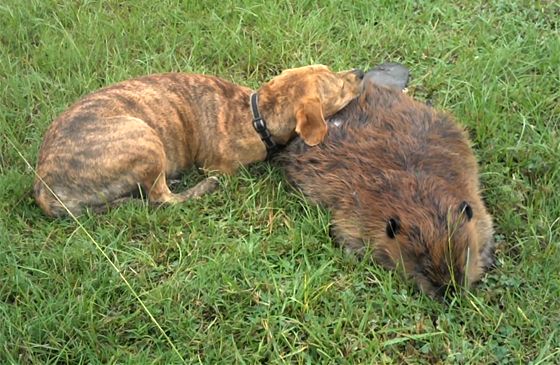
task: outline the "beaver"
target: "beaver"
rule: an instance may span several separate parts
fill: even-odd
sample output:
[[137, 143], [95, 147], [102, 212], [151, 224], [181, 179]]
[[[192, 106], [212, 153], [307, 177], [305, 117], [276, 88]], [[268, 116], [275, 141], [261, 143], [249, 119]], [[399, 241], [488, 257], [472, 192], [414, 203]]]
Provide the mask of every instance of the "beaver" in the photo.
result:
[[330, 119], [329, 133], [321, 145], [311, 148], [296, 139], [274, 159], [284, 171], [289, 182], [302, 191], [309, 200], [331, 210], [331, 237], [348, 251], [360, 254], [368, 249], [376, 262], [389, 269], [402, 268], [406, 274], [414, 280], [421, 291], [435, 298], [442, 298], [460, 288], [469, 288], [492, 266], [494, 253], [493, 223], [481, 196], [477, 162], [465, 129], [455, 122], [451, 115], [414, 100], [397, 88], [379, 84], [374, 74], [369, 71], [364, 80], [364, 89], [361, 95]]

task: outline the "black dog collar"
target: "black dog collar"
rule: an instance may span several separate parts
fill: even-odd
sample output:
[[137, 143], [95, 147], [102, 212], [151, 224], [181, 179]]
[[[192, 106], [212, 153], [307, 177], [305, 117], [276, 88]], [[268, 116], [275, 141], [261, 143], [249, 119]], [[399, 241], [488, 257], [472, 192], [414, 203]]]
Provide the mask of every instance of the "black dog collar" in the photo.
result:
[[278, 151], [279, 147], [272, 139], [272, 137], [266, 125], [266, 121], [262, 117], [259, 112], [258, 107], [258, 93], [255, 92], [251, 94], [250, 102], [253, 116], [253, 126], [254, 128], [260, 136], [267, 149], [267, 160], [277, 151]]

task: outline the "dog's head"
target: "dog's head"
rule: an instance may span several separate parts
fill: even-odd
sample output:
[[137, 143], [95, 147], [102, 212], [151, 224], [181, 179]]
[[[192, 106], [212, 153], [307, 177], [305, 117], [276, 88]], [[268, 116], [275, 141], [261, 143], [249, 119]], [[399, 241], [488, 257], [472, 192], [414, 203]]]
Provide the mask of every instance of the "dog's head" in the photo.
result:
[[313, 146], [322, 142], [327, 132], [327, 124], [325, 119], [333, 115], [344, 107], [361, 93], [364, 72], [360, 70], [353, 70], [338, 72], [333, 72], [325, 65], [313, 65], [286, 70], [262, 87], [261, 91], [274, 96], [275, 112], [285, 120], [295, 120], [295, 128], [291, 121], [290, 125], [276, 126], [280, 131], [279, 135], [289, 135], [295, 131], [304, 141], [308, 145]]

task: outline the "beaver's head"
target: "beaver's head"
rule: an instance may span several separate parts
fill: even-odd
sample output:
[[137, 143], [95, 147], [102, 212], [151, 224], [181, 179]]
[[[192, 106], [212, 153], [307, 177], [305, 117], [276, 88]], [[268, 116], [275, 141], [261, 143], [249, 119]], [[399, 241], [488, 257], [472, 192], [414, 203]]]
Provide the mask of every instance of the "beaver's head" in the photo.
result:
[[467, 288], [479, 280], [485, 271], [493, 264], [493, 232], [491, 219], [484, 207], [477, 199], [473, 199], [466, 191], [450, 189], [448, 184], [435, 177], [416, 176], [409, 174], [398, 174], [394, 176], [385, 176], [388, 180], [384, 185], [389, 189], [383, 193], [386, 201], [382, 203], [383, 207], [375, 213], [375, 217], [367, 218], [367, 211], [362, 212], [362, 217], [377, 224], [365, 223], [364, 226], [370, 226], [369, 232], [364, 232], [375, 242], [373, 246], [375, 259], [384, 266], [391, 268], [402, 268], [407, 275], [411, 277], [422, 291], [433, 297], [441, 297], [460, 288]]

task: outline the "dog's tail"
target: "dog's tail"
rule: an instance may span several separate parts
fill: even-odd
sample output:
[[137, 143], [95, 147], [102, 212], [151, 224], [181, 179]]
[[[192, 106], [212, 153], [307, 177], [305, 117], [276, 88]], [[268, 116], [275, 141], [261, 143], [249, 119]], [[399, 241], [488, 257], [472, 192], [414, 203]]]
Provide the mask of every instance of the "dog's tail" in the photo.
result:
[[48, 215], [52, 217], [60, 216], [66, 214], [66, 212], [62, 206], [47, 187], [42, 179], [37, 178], [34, 184], [33, 193], [34, 191], [34, 197], [36, 202], [43, 211]]

